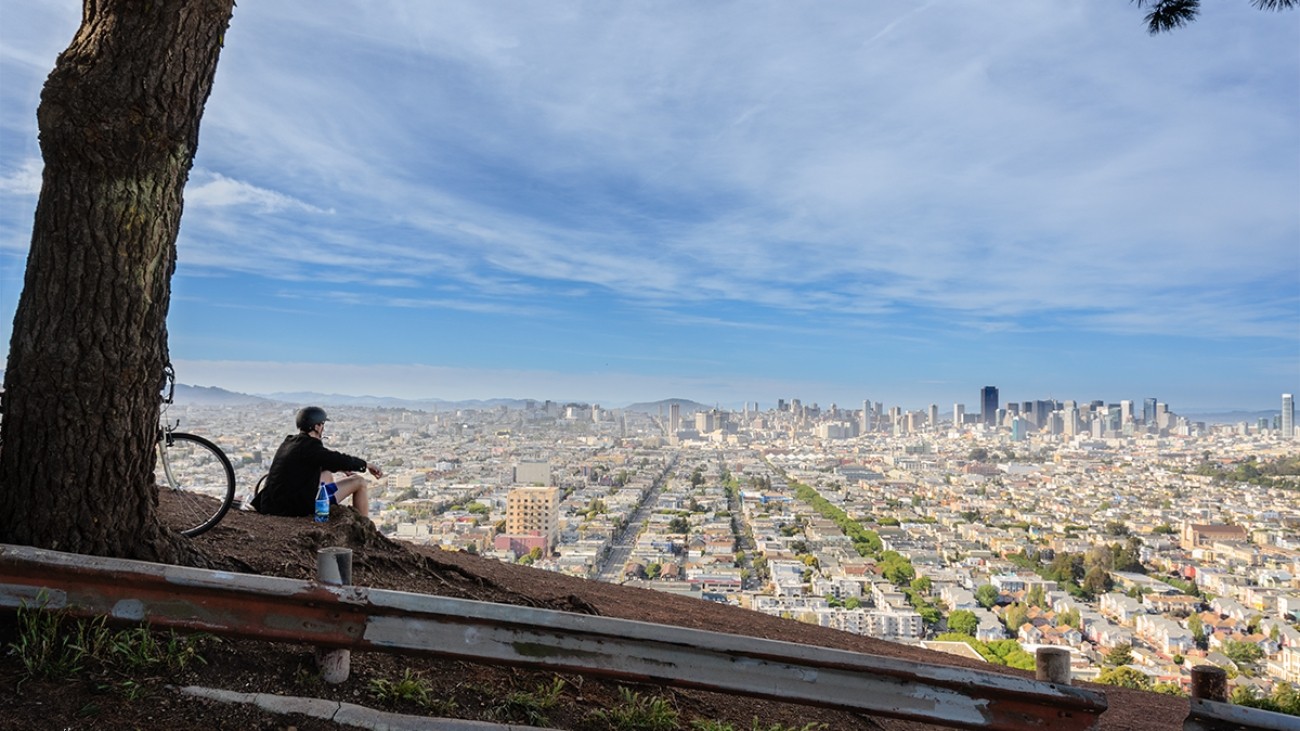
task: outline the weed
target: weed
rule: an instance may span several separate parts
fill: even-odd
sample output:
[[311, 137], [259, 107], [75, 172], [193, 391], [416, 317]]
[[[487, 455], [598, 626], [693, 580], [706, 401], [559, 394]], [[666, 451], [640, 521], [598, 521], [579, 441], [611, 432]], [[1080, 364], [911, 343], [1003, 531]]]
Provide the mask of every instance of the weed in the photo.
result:
[[61, 680], [89, 671], [123, 674], [157, 668], [179, 673], [194, 662], [204, 662], [199, 650], [209, 637], [203, 635], [186, 637], [169, 630], [164, 636], [144, 626], [116, 631], [107, 628], [104, 618], [74, 619], [65, 610], [46, 610], [47, 598], [42, 593], [37, 607], [21, 606], [18, 612], [18, 638], [8, 646], [22, 665], [25, 677]]
[[616, 731], [675, 731], [677, 725], [678, 713], [667, 700], [661, 697], [644, 697], [628, 688], [619, 686], [620, 701], [616, 707], [593, 712], [590, 717]]
[[54, 680], [67, 679], [81, 672], [86, 666], [89, 660], [99, 654], [107, 632], [102, 619], [90, 622], [70, 620], [65, 611], [43, 610], [47, 597], [43, 592], [38, 599], [40, 606], [32, 609], [25, 604], [18, 610], [18, 638], [10, 644], [10, 649], [17, 656], [26, 676]]
[[402, 678], [394, 680], [386, 680], [380, 677], [370, 681], [369, 685], [371, 693], [382, 701], [391, 702], [405, 701], [427, 708], [434, 705], [433, 686], [417, 672], [413, 671], [409, 668], [402, 671]]
[[492, 714], [497, 718], [508, 722], [535, 725], [549, 723], [548, 712], [558, 704], [565, 686], [565, 681], [557, 677], [550, 685], [540, 684], [534, 692], [516, 691], [512, 692], [499, 704], [492, 709]]

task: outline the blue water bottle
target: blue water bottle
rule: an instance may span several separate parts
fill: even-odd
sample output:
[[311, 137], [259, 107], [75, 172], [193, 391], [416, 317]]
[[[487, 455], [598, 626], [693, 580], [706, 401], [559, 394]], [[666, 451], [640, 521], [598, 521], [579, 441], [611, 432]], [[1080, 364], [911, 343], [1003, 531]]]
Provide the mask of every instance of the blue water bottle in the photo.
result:
[[330, 504], [329, 496], [324, 483], [322, 481], [315, 502], [315, 511], [314, 518], [315, 522], [326, 522], [329, 520]]

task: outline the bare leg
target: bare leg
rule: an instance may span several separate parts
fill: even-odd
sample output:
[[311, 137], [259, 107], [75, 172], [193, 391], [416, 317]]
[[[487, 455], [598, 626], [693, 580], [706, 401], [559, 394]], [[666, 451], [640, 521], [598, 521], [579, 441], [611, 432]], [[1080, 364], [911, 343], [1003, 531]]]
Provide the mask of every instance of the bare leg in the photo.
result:
[[369, 517], [368, 482], [361, 474], [353, 474], [336, 481], [337, 489], [335, 496], [336, 500], [340, 502], [345, 498], [351, 496], [353, 508], [363, 517]]

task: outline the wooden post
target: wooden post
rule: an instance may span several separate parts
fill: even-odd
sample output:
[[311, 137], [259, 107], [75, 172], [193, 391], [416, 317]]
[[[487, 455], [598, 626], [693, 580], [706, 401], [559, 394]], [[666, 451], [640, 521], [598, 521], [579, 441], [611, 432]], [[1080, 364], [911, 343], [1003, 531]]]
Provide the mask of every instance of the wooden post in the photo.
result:
[[1036, 650], [1036, 679], [1063, 685], [1071, 685], [1071, 654], [1069, 650], [1064, 648], [1057, 648], [1041, 647]]
[[[338, 586], [350, 585], [352, 572], [352, 549], [337, 547], [318, 549], [317, 558], [317, 579], [320, 583]], [[348, 679], [350, 672], [350, 650], [345, 649], [325, 650], [318, 649], [316, 655], [318, 667], [323, 681], [329, 684], [340, 684]]]
[[1224, 703], [1228, 700], [1226, 672], [1222, 668], [1206, 665], [1195, 666], [1190, 672], [1191, 680], [1191, 698], [1196, 699], [1210, 700]]

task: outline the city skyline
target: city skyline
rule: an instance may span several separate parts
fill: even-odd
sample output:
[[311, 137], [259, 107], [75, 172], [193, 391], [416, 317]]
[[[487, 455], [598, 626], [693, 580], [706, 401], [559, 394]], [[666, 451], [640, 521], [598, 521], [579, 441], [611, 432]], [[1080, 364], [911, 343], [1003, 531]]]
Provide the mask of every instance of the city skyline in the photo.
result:
[[[1148, 37], [1140, 10], [1127, 3], [1043, 5], [1025, 0], [970, 8], [901, 1], [872, 4], [590, 6], [571, 2], [539, 8], [471, 4], [309, 5], [299, 2], [240, 6], [229, 30], [187, 192], [169, 320], [170, 348], [180, 381], [248, 393], [308, 391], [421, 399], [530, 398], [616, 403], [686, 398], [708, 404], [794, 398], [846, 407], [866, 399], [950, 413], [957, 402], [976, 413], [979, 386], [999, 383], [1004, 400], [1143, 400], [1154, 394], [1181, 411], [1277, 409], [1278, 395], [1300, 390], [1300, 126], [1298, 12], [1263, 13], [1244, 2], [1207, 6], [1197, 22], [1168, 35]], [[43, 80], [79, 25], [80, 4], [0, 2], [0, 336], [8, 347], [42, 170], [34, 117]]]

